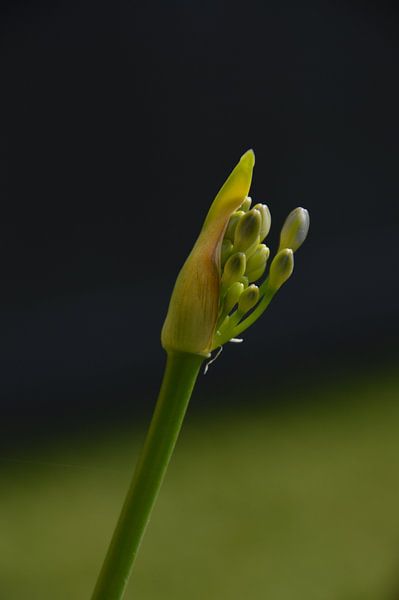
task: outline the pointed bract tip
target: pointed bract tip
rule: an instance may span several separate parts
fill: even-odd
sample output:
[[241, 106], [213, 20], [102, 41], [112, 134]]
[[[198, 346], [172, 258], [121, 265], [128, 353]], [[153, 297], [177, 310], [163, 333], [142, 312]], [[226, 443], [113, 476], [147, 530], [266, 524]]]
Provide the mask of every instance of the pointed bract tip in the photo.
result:
[[254, 149], [250, 149], [244, 153], [241, 157], [240, 159], [240, 163], [244, 164], [246, 166], [251, 169], [254, 167], [255, 163], [255, 154], [253, 150]]

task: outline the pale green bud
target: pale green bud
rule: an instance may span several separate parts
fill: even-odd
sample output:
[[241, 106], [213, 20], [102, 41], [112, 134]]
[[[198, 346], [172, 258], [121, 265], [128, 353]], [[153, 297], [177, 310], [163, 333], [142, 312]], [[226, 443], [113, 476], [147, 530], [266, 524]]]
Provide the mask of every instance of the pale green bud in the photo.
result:
[[257, 303], [259, 299], [259, 289], [256, 285], [252, 284], [241, 294], [238, 305], [238, 310], [244, 314], [253, 308]]
[[244, 286], [241, 282], [236, 282], [231, 286], [229, 287], [226, 293], [224, 300], [223, 312], [226, 314], [230, 313], [231, 311], [238, 302], [239, 299], [244, 290]]
[[252, 201], [252, 199], [248, 196], [247, 196], [244, 201], [240, 208], [240, 210], [246, 212], [250, 209]]
[[222, 284], [224, 287], [229, 286], [240, 279], [244, 275], [246, 267], [246, 255], [242, 252], [238, 252], [229, 257], [224, 267], [222, 278]]
[[279, 250], [286, 248], [291, 248], [294, 252], [302, 245], [306, 238], [309, 230], [310, 220], [308, 211], [304, 208], [298, 207], [289, 214], [281, 230]]
[[239, 211], [234, 212], [230, 218], [226, 231], [224, 235], [224, 239], [228, 239], [232, 241], [234, 240], [235, 233], [237, 225], [240, 220], [245, 214], [246, 213], [242, 210], [237, 210]]
[[258, 236], [251, 245], [245, 251], [246, 256], [248, 262], [248, 260], [255, 252], [260, 242], [260, 237]]
[[244, 288], [247, 288], [249, 283], [248, 278], [245, 276], [241, 276], [239, 280], [244, 286]]
[[265, 270], [267, 261], [270, 255], [270, 251], [268, 247], [263, 244], [259, 244], [256, 249], [254, 253], [247, 260], [246, 271], [246, 275], [251, 282], [259, 279], [263, 274]]
[[265, 271], [266, 266], [266, 262], [264, 265], [248, 273], [247, 274], [248, 281], [253, 282], [254, 282], [260, 279], [263, 275]]
[[263, 241], [269, 233], [271, 226], [271, 215], [268, 206], [264, 204], [256, 204], [253, 209], [258, 209], [261, 214], [262, 219], [262, 223], [260, 231], [260, 241]]
[[293, 272], [294, 264], [294, 258], [292, 249], [286, 248], [278, 252], [271, 264], [269, 274], [268, 285], [271, 289], [276, 291], [286, 282]]
[[233, 244], [230, 240], [226, 239], [224, 239], [222, 243], [221, 250], [221, 264], [222, 268], [231, 254], [233, 250]]
[[261, 230], [262, 219], [260, 211], [253, 209], [245, 214], [239, 221], [235, 230], [234, 243], [235, 250], [243, 252], [255, 242], [259, 236], [260, 228]]

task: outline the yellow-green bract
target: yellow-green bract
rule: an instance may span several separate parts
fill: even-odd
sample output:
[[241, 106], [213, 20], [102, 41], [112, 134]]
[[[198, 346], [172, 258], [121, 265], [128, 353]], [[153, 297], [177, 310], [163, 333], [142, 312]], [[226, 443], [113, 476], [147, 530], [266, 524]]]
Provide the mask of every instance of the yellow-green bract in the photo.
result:
[[255, 159], [253, 151], [249, 150], [242, 157], [218, 193], [210, 208], [199, 236], [191, 252], [178, 275], [171, 298], [161, 337], [162, 345], [166, 350], [208, 356], [211, 349], [219, 312], [221, 270], [220, 263], [220, 254], [222, 241], [229, 219], [233, 212], [239, 208], [249, 193]]

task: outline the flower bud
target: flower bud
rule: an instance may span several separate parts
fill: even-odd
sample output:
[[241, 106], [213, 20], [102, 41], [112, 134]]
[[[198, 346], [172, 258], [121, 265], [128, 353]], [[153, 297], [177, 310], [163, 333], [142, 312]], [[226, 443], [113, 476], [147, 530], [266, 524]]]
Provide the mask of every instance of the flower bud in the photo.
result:
[[286, 282], [293, 272], [294, 264], [294, 258], [292, 249], [287, 248], [278, 252], [271, 263], [268, 281], [268, 285], [271, 289], [276, 291]]
[[271, 252], [267, 246], [263, 244], [259, 244], [256, 249], [254, 253], [247, 259], [246, 270], [246, 275], [251, 282], [259, 279], [263, 274], [265, 270], [267, 261]]
[[280, 241], [279, 250], [286, 248], [291, 248], [294, 252], [302, 245], [306, 238], [308, 233], [310, 222], [308, 210], [298, 207], [291, 212], [286, 219], [280, 234]]
[[222, 268], [231, 254], [233, 250], [233, 244], [230, 240], [226, 239], [224, 239], [222, 243], [221, 250], [221, 264]]
[[254, 254], [257, 248], [260, 243], [260, 240], [259, 235], [254, 241], [245, 251], [246, 256], [247, 260], [248, 261], [250, 257]]
[[222, 278], [222, 286], [229, 286], [240, 279], [244, 275], [246, 266], [246, 255], [242, 252], [237, 252], [229, 257], [224, 267]]
[[241, 211], [247, 212], [250, 209], [252, 201], [252, 199], [248, 196], [247, 196], [244, 201], [240, 208], [240, 212]]
[[259, 235], [260, 237], [260, 241], [263, 241], [269, 233], [271, 225], [271, 215], [268, 206], [264, 204], [256, 204], [253, 209], [258, 209], [261, 214], [262, 219], [262, 223]]
[[245, 290], [248, 286], [249, 282], [247, 277], [245, 276], [241, 276], [239, 280], [244, 286]]
[[257, 303], [259, 299], [259, 289], [256, 285], [252, 284], [241, 294], [238, 305], [238, 309], [241, 313], [245, 314], [254, 307]]
[[232, 241], [234, 240], [235, 233], [238, 223], [245, 213], [243, 210], [238, 210], [231, 215], [226, 231], [224, 235], [224, 239], [228, 239]]
[[236, 282], [230, 286], [227, 291], [224, 300], [223, 311], [224, 315], [230, 313], [231, 311], [238, 302], [239, 299], [244, 290], [244, 286], [241, 282]]
[[235, 230], [234, 245], [235, 250], [243, 252], [255, 242], [259, 236], [260, 228], [261, 230], [262, 219], [260, 211], [253, 209], [245, 214], [239, 221]]

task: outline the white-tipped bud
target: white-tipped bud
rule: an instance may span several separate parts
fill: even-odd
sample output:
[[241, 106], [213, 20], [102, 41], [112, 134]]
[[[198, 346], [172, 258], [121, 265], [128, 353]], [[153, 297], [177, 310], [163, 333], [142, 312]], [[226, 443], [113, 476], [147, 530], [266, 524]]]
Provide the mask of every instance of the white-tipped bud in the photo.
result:
[[261, 214], [262, 219], [262, 223], [260, 231], [260, 241], [263, 241], [269, 233], [271, 226], [271, 215], [268, 206], [264, 204], [256, 204], [253, 209], [258, 209]]
[[236, 251], [244, 252], [248, 248], [259, 238], [259, 234], [262, 222], [262, 219], [260, 211], [253, 209], [245, 214], [239, 221], [235, 230], [234, 243], [234, 247]]
[[286, 248], [291, 248], [294, 252], [302, 245], [306, 238], [309, 230], [310, 220], [308, 211], [304, 208], [298, 207], [289, 214], [281, 230], [279, 250]]
[[223, 313], [226, 314], [230, 313], [231, 311], [238, 302], [239, 299], [244, 290], [244, 286], [241, 282], [236, 282], [229, 287], [224, 298]]
[[246, 213], [242, 210], [238, 210], [232, 214], [229, 220], [227, 228], [224, 237], [224, 239], [228, 239], [232, 241], [233, 243], [237, 225], [240, 220]]
[[244, 314], [253, 308], [257, 303], [259, 299], [259, 289], [256, 285], [252, 284], [242, 293], [239, 299], [238, 308], [239, 311]]
[[229, 239], [225, 239], [222, 241], [221, 250], [221, 264], [222, 268], [223, 268], [227, 260], [231, 254], [233, 250], [233, 244]]
[[240, 207], [240, 210], [246, 212], [250, 209], [252, 201], [252, 200], [248, 195]]
[[227, 261], [224, 267], [222, 278], [222, 284], [224, 287], [228, 287], [237, 281], [244, 275], [246, 267], [246, 255], [242, 252], [237, 252], [231, 256]]
[[263, 244], [259, 244], [256, 249], [254, 253], [247, 259], [246, 271], [246, 275], [251, 283], [252, 282], [258, 280], [263, 274], [265, 270], [267, 261], [270, 255], [270, 251], [268, 247]]
[[268, 282], [268, 286], [273, 290], [277, 291], [288, 279], [292, 274], [294, 266], [294, 258], [292, 248], [286, 248], [278, 252], [278, 253], [273, 260], [270, 267]]

